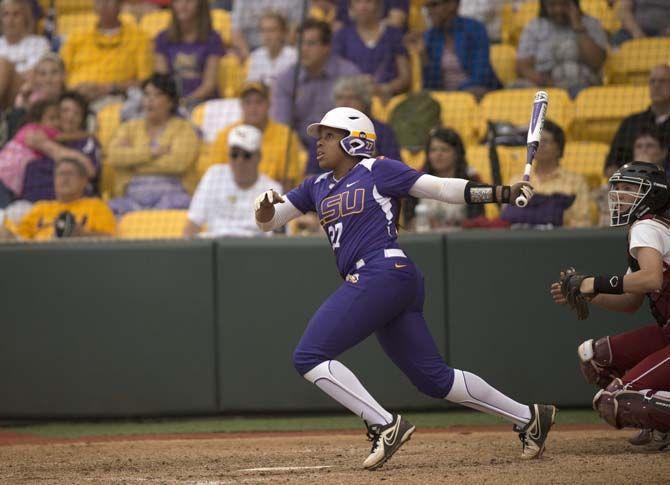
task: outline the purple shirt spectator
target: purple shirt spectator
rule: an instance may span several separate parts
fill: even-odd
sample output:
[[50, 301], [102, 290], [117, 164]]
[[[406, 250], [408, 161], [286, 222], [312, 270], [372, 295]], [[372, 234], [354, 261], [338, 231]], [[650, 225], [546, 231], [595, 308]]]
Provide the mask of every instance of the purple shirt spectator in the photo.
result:
[[211, 56], [221, 57], [226, 53], [222, 40], [218, 33], [212, 30], [206, 42], [197, 41], [190, 43], [182, 42], [178, 43], [170, 41], [167, 31], [162, 31], [155, 40], [155, 51], [165, 57], [169, 66], [170, 74], [175, 75], [180, 91], [180, 96], [186, 97], [196, 90], [202, 82], [207, 59]]
[[[299, 69], [297, 91], [295, 99], [295, 108], [292, 110], [292, 97], [294, 89], [294, 78], [296, 63], [279, 74], [272, 88], [271, 116], [275, 120], [293, 127], [311, 154], [315, 140], [307, 135], [306, 128], [309, 124], [319, 122], [326, 112], [334, 108], [333, 97], [333, 87], [338, 78], [345, 76], [352, 76], [360, 73], [359, 69], [349, 61], [331, 54], [320, 75], [311, 78], [304, 68]], [[310, 167], [308, 164], [307, 173], [315, 173], [309, 171]]]
[[372, 75], [375, 83], [380, 84], [387, 83], [397, 77], [396, 56], [401, 55], [408, 55], [403, 45], [403, 32], [399, 29], [387, 26], [378, 41], [374, 46], [367, 45], [360, 36], [355, 26], [351, 25], [338, 30], [333, 37], [333, 53], [353, 62], [363, 73]]
[[[55, 163], [53, 159], [47, 157], [43, 157], [32, 161], [27, 165], [24, 177], [24, 185], [21, 199], [36, 202], [40, 200], [55, 200], [54, 183], [54, 169]], [[63, 143], [64, 146], [80, 151], [90, 159], [96, 169], [96, 175], [89, 185], [86, 190], [86, 195], [90, 196], [98, 194], [97, 185], [100, 172], [100, 143], [92, 136], [74, 141]]]
[[[396, 9], [403, 10], [407, 15], [409, 12], [409, 0], [384, 0], [383, 16], [386, 17], [390, 9]], [[339, 0], [336, 17], [337, 20], [341, 22], [346, 26], [351, 24], [352, 22], [349, 16], [349, 0]]]

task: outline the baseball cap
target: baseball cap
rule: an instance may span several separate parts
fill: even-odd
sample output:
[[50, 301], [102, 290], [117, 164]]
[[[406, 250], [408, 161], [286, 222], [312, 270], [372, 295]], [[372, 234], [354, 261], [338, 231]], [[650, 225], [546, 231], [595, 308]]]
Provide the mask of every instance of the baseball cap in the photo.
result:
[[258, 152], [260, 150], [262, 142], [262, 134], [260, 130], [253, 126], [249, 125], [238, 125], [231, 130], [228, 136], [228, 142], [229, 148], [238, 147], [250, 153]]
[[248, 94], [252, 92], [256, 92], [265, 98], [269, 98], [269, 90], [268, 86], [260, 82], [245, 82], [240, 89], [240, 97], [243, 97]]

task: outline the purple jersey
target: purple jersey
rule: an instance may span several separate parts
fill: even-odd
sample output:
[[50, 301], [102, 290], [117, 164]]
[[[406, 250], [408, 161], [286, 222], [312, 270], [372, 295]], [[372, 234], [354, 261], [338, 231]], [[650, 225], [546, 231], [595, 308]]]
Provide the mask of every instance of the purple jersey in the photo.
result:
[[301, 212], [316, 212], [334, 251], [339, 272], [344, 277], [353, 269], [356, 261], [378, 251], [398, 247], [396, 222], [400, 204], [398, 199], [407, 196], [411, 187], [422, 174], [397, 160], [382, 158], [363, 160], [340, 180], [335, 180], [331, 171], [308, 179], [287, 194], [290, 201]]

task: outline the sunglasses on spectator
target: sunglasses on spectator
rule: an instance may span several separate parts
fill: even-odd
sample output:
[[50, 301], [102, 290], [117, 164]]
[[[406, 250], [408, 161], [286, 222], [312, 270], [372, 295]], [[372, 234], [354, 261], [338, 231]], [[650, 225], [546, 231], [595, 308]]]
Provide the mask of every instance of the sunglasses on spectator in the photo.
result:
[[238, 150], [234, 149], [230, 151], [229, 155], [231, 159], [243, 158], [245, 161], [249, 161], [253, 156], [255, 154], [242, 150]]

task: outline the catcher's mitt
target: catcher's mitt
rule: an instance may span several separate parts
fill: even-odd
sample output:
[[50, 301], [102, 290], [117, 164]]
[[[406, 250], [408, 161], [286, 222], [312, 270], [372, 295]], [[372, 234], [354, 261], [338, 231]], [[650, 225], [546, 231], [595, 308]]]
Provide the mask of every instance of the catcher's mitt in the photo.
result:
[[581, 293], [580, 288], [582, 281], [590, 275], [577, 274], [575, 269], [571, 267], [561, 272], [560, 281], [561, 293], [567, 301], [567, 303], [570, 309], [575, 311], [579, 320], [583, 320], [587, 318], [589, 314], [589, 309], [588, 304], [589, 298]]

